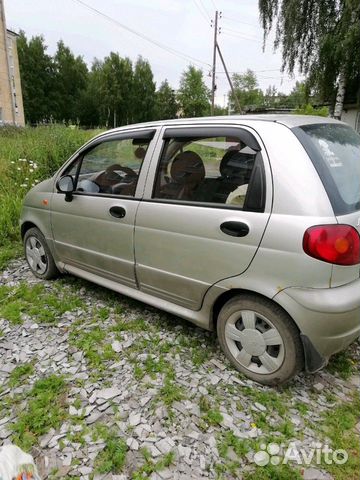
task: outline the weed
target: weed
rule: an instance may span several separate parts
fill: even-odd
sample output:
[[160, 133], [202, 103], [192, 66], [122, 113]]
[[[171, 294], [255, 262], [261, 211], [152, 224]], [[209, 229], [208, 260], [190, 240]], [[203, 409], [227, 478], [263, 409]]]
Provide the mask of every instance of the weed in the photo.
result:
[[33, 445], [37, 443], [38, 437], [45, 434], [52, 428], [58, 428], [65, 419], [67, 415], [65, 405], [65, 401], [67, 386], [63, 378], [55, 375], [42, 379], [38, 380], [27, 395], [27, 408], [21, 411], [18, 415], [16, 423], [12, 427], [14, 433], [13, 438], [14, 442], [22, 448], [27, 450]]
[[69, 341], [70, 344], [76, 346], [78, 349], [83, 351], [86, 359], [91, 366], [99, 370], [103, 370], [105, 367], [104, 362], [116, 359], [116, 354], [113, 350], [110, 344], [105, 344], [106, 330], [97, 325], [86, 332], [83, 327], [75, 328], [70, 332]]
[[141, 480], [148, 479], [154, 472], [158, 472], [170, 466], [175, 460], [175, 456], [174, 452], [170, 452], [165, 455], [159, 460], [156, 462], [153, 461], [149, 452], [146, 448], [141, 451], [143, 455], [145, 460], [145, 464], [143, 465], [137, 470], [132, 474], [132, 480]]
[[360, 402], [360, 396], [356, 391], [351, 402], [342, 403], [336, 407], [329, 410], [323, 414], [323, 420], [321, 429], [324, 437], [331, 440], [333, 449], [344, 449], [349, 455], [347, 462], [342, 465], [334, 464], [323, 466], [338, 480], [353, 479], [357, 479], [360, 466], [360, 447], [358, 437], [354, 430], [355, 426], [359, 420]]
[[327, 367], [327, 369], [333, 374], [337, 374], [343, 379], [347, 379], [356, 372], [356, 365], [349, 355], [349, 351], [345, 351], [339, 353], [331, 358]]
[[179, 401], [183, 399], [184, 395], [183, 389], [179, 386], [168, 376], [165, 379], [163, 387], [160, 390], [160, 397], [162, 401], [167, 407], [171, 407], [175, 401]]
[[66, 311], [70, 311], [84, 306], [82, 300], [74, 293], [67, 292], [57, 287], [56, 292], [52, 293], [47, 292], [44, 285], [39, 283], [33, 286], [23, 283], [13, 289], [5, 286], [0, 286], [0, 316], [6, 319], [13, 324], [18, 324], [22, 322], [22, 315], [27, 314], [34, 318], [37, 322], [44, 323], [54, 323], [59, 316], [63, 315]]
[[104, 425], [97, 425], [95, 435], [99, 435], [105, 442], [105, 447], [96, 457], [94, 465], [96, 471], [101, 474], [111, 473], [116, 474], [121, 473], [125, 463], [126, 455], [128, 448], [124, 439], [118, 437], [115, 431], [109, 429]]
[[12, 388], [16, 387], [24, 383], [25, 379], [30, 376], [34, 373], [34, 365], [31, 363], [26, 363], [16, 367], [11, 373], [9, 379], [9, 386]]

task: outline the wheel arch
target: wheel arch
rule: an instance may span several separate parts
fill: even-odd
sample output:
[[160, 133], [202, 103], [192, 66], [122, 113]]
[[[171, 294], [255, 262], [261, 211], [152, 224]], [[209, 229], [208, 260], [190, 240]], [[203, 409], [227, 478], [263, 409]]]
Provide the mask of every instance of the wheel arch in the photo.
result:
[[24, 237], [27, 231], [32, 228], [36, 228], [42, 233], [40, 228], [34, 222], [30, 221], [25, 221], [21, 226], [20, 230], [21, 234], [21, 239], [24, 239]]
[[282, 310], [290, 319], [296, 328], [299, 334], [303, 348], [305, 367], [305, 371], [312, 373], [323, 367], [326, 363], [325, 359], [319, 354], [309, 338], [302, 333], [298, 325], [291, 315], [287, 312], [285, 308], [273, 299], [266, 296], [260, 293], [245, 289], [231, 289], [218, 296], [213, 305], [211, 312], [210, 325], [210, 329], [216, 332], [218, 316], [222, 307], [224, 306], [227, 301], [238, 295], [251, 295], [251, 296], [264, 299], [272, 303]]

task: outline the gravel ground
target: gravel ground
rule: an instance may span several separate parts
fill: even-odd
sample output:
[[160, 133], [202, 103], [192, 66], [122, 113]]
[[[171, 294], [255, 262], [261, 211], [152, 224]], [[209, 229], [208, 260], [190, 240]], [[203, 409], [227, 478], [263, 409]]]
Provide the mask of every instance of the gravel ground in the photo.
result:
[[[315, 442], [327, 442], [323, 429], [326, 416], [352, 399], [359, 384], [358, 374], [350, 373], [345, 381], [334, 366], [312, 376], [300, 375], [286, 388], [274, 389], [257, 385], [236, 372], [221, 353], [213, 334], [199, 329], [160, 311], [68, 276], [53, 282], [42, 282], [33, 277], [23, 260], [16, 260], [0, 275], [0, 287], [5, 291], [0, 304], [0, 444], [15, 442], [32, 452], [43, 478], [115, 479], [119, 480], [149, 478], [153, 479], [274, 478], [267, 467], [258, 467], [254, 462], [254, 454], [265, 444], [272, 442], [287, 444], [294, 440], [299, 447], [308, 448]], [[42, 404], [37, 381], [48, 378], [59, 379], [63, 382], [51, 397]], [[338, 478], [325, 470], [326, 465], [300, 468], [301, 475], [308, 480]], [[350, 363], [359, 361], [360, 343], [355, 343], [349, 350]], [[285, 465], [277, 478], [294, 478]], [[359, 422], [353, 431], [355, 436], [359, 429]]]

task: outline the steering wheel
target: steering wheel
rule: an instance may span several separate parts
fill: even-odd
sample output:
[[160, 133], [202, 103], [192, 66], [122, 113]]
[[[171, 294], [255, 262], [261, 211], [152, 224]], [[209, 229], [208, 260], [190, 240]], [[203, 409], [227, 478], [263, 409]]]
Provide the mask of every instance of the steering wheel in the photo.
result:
[[[122, 182], [128, 177], [137, 178], [137, 173], [129, 167], [124, 167], [118, 164], [114, 164], [107, 167], [104, 171], [98, 172], [100, 173], [94, 175], [90, 180], [95, 183], [99, 186], [101, 191], [105, 192], [109, 190], [114, 185]], [[120, 176], [115, 170], [124, 172], [126, 176]]]
[[127, 175], [125, 176], [137, 176], [137, 173], [132, 169], [128, 167], [122, 166], [118, 164], [114, 164], [108, 167], [107, 167], [104, 173], [107, 174], [111, 175], [114, 174], [118, 175], [120, 177], [115, 171], [118, 170], [123, 172]]

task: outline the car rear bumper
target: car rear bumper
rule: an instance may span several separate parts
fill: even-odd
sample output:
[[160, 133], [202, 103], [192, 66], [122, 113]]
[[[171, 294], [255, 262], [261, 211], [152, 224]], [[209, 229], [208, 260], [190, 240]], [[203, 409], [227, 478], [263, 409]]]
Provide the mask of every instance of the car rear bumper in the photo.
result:
[[344, 349], [360, 336], [360, 279], [339, 287], [323, 289], [287, 288], [278, 293], [273, 299], [284, 308], [294, 320], [298, 326], [302, 335], [307, 337], [316, 351], [326, 360], [331, 355]]

